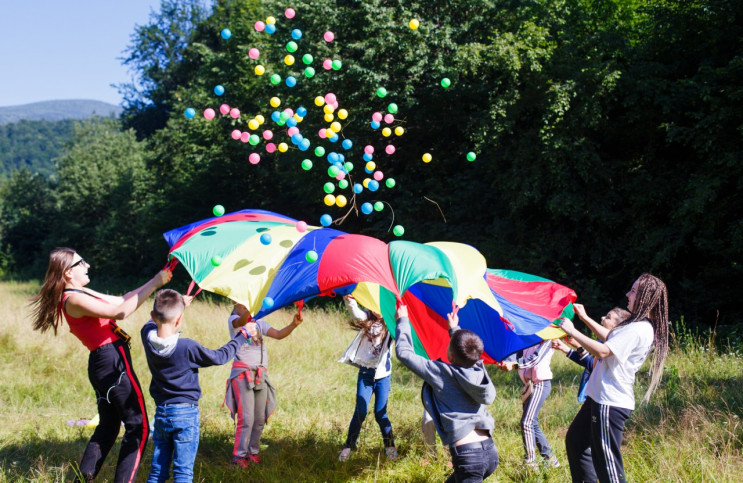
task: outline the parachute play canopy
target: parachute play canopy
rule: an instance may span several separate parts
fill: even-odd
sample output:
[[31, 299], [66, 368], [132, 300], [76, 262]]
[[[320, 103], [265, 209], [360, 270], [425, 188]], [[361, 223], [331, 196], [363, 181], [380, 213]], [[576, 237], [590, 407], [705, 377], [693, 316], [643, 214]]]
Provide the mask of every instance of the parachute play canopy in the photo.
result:
[[164, 234], [170, 247], [169, 258], [178, 260], [201, 288], [227, 297], [248, 307], [257, 318], [282, 307], [320, 295], [352, 293], [363, 306], [382, 314], [393, 334], [396, 301], [400, 299], [408, 306], [414, 331], [413, 335], [416, 352], [430, 358], [445, 358], [448, 341], [446, 314], [452, 311], [453, 304], [459, 307], [460, 325], [479, 334], [485, 343], [485, 362], [501, 360], [509, 354], [544, 340], [565, 335], [550, 323], [563, 315], [571, 318], [575, 294], [571, 289], [547, 280], [516, 272], [487, 269], [484, 257], [473, 247], [461, 243], [439, 242], [423, 244], [405, 241], [394, 241], [388, 244], [372, 237], [345, 233], [334, 229], [312, 227], [285, 216], [261, 210], [243, 210], [176, 228]]

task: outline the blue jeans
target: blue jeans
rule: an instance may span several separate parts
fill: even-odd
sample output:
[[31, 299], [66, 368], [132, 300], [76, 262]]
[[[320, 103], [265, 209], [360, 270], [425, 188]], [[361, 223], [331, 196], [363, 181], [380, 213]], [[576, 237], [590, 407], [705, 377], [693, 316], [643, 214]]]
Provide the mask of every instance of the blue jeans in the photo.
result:
[[491, 438], [484, 441], [475, 443], [470, 443], [450, 448], [454, 472], [447, 478], [446, 483], [472, 483], [481, 482], [495, 471], [499, 463], [499, 455]]
[[360, 368], [358, 373], [356, 403], [354, 414], [350, 423], [346, 442], [344, 447], [355, 449], [363, 421], [365, 420], [372, 394], [373, 393], [375, 397], [374, 411], [376, 420], [380, 428], [384, 442], [385, 447], [394, 446], [394, 438], [391, 424], [387, 414], [387, 404], [390, 387], [390, 376], [375, 380], [374, 378], [376, 370], [372, 368]]
[[172, 460], [174, 482], [191, 482], [193, 478], [193, 469], [199, 443], [200, 425], [200, 411], [197, 405], [183, 403], [185, 404], [168, 404], [156, 407], [154, 430], [154, 449], [151, 469], [147, 481], [149, 483], [163, 483], [169, 478], [169, 469]]
[[533, 384], [533, 392], [529, 398], [522, 404], [523, 411], [521, 421], [522, 436], [525, 452], [525, 461], [532, 462], [536, 460], [536, 450], [538, 449], [543, 458], [548, 459], [552, 457], [553, 453], [549, 444], [539, 425], [538, 415], [544, 403], [551, 391], [551, 380], [546, 380]]

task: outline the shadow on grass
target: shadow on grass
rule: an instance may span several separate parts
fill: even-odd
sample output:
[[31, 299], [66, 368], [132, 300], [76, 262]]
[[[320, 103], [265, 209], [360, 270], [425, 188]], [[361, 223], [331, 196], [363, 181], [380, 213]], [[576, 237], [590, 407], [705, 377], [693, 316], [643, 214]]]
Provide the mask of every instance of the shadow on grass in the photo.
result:
[[[39, 438], [34, 435], [28, 435], [24, 444], [1, 444], [0, 449], [0, 479], [7, 481], [74, 481], [78, 465], [88, 441], [89, 435], [83, 434], [81, 429], [81, 435], [73, 439], [60, 439], [52, 440]], [[116, 458], [109, 455], [108, 459], [115, 465]], [[118, 444], [113, 448], [118, 453]]]

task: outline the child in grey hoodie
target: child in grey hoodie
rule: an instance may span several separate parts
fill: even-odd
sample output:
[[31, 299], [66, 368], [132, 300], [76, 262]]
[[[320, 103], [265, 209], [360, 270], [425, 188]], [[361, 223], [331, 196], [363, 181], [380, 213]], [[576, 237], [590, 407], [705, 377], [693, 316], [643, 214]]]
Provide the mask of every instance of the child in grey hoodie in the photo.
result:
[[483, 351], [483, 342], [474, 332], [458, 328], [458, 315], [454, 312], [447, 315], [449, 325], [450, 341], [446, 352], [450, 363], [439, 360], [432, 361], [414, 353], [410, 324], [406, 305], [401, 305], [397, 311], [396, 353], [399, 360], [415, 374], [424, 380], [422, 391], [422, 400], [425, 408], [431, 416], [443, 443], [449, 446], [455, 472], [445, 481], [450, 482], [471, 482], [482, 481], [494, 472], [499, 462], [498, 453], [490, 434], [494, 427], [494, 422], [486, 406], [494, 401], [496, 390], [480, 358]]

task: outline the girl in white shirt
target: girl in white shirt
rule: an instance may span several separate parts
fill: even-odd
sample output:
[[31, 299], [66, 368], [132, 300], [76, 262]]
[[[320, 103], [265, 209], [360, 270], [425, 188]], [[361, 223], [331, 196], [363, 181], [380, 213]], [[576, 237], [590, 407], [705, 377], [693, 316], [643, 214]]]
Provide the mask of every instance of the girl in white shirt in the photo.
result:
[[604, 482], [625, 482], [626, 478], [620, 448], [626, 421], [635, 407], [633, 386], [636, 373], [640, 368], [654, 345], [655, 349], [651, 371], [651, 382], [643, 400], [647, 401], [660, 382], [668, 349], [668, 296], [665, 284], [656, 277], [645, 272], [636, 280], [628, 294], [628, 308], [632, 315], [629, 319], [611, 330], [602, 327], [587, 316], [582, 306], [576, 303], [576, 313], [605, 343], [594, 340], [575, 329], [571, 321], [564, 319], [560, 327], [597, 359], [588, 382], [587, 398], [569, 428], [566, 437], [566, 448], [573, 482]]

